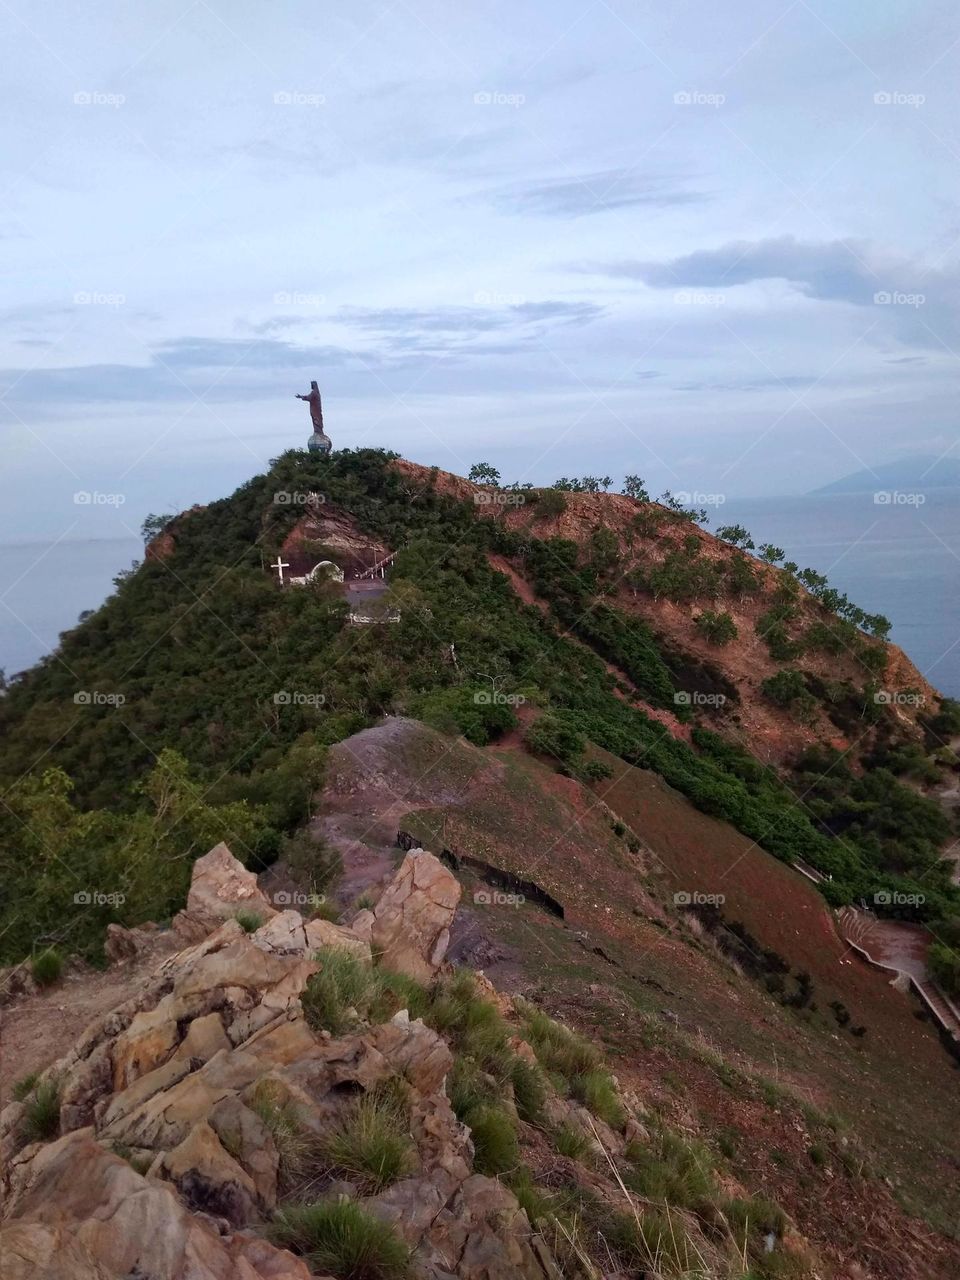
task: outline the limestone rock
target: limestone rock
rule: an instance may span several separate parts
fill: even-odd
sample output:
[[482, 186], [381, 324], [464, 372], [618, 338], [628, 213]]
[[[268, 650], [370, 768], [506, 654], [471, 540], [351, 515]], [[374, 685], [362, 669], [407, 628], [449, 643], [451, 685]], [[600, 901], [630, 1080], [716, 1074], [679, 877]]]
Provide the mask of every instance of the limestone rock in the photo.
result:
[[267, 953], [311, 956], [319, 947], [333, 946], [348, 951], [363, 960], [370, 962], [370, 948], [368, 942], [360, 939], [352, 930], [319, 918], [304, 921], [296, 910], [287, 910], [278, 914], [252, 935], [252, 941], [259, 948]]
[[192, 871], [192, 878], [187, 900], [187, 912], [189, 916], [207, 920], [212, 924], [235, 917], [239, 910], [253, 911], [264, 920], [271, 919], [275, 912], [268, 900], [258, 887], [256, 874], [246, 870], [233, 855], [226, 844], [222, 842], [195, 862]]
[[458, 881], [435, 856], [419, 848], [407, 853], [399, 870], [374, 907], [370, 942], [383, 956], [386, 964], [422, 982], [429, 982], [438, 970], [449, 943], [449, 932], [461, 891]]
[[216, 1131], [205, 1120], [193, 1127], [185, 1139], [162, 1157], [157, 1170], [158, 1175], [175, 1184], [185, 1204], [192, 1209], [224, 1217], [234, 1226], [242, 1226], [256, 1216], [258, 1197], [256, 1187], [251, 1177], [223, 1146]]
[[3, 1231], [4, 1245], [22, 1259], [34, 1259], [48, 1270], [39, 1272], [24, 1261], [22, 1276], [46, 1275], [51, 1280], [99, 1280], [107, 1277], [149, 1276], [153, 1280], [308, 1280], [310, 1272], [294, 1257], [263, 1242], [223, 1238], [206, 1217], [188, 1211], [169, 1184], [142, 1177], [121, 1158], [103, 1148], [88, 1130], [79, 1130], [41, 1148], [31, 1162], [27, 1182], [18, 1189], [6, 1212], [20, 1220]]

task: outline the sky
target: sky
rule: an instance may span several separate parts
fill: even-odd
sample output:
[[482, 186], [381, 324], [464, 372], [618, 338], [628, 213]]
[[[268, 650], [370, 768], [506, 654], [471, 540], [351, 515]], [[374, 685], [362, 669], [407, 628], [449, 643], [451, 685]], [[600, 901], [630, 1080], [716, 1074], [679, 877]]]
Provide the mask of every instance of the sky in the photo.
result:
[[120, 536], [150, 511], [174, 511], [224, 495], [310, 433], [307, 407], [293, 398], [317, 378], [334, 447], [379, 445], [459, 473], [487, 459], [509, 480], [549, 483], [562, 475], [639, 473], [651, 488], [742, 496], [800, 492], [908, 454], [960, 457], [956, 414], [960, 313], [960, 212], [958, 208], [960, 17], [955, 5], [921, 0], [626, 3], [622, 0], [514, 0], [455, 6], [435, 0], [352, 0], [352, 4], [186, 0], [86, 5], [4, 0], [0, 36], [9, 57], [0, 93], [0, 420], [5, 538]]

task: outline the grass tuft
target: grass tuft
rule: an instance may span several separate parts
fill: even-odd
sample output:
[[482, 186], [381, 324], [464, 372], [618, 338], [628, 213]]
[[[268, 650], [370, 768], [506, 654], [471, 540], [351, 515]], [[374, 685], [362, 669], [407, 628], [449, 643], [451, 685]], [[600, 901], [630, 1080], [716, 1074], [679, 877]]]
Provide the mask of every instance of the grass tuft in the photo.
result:
[[31, 970], [32, 976], [39, 986], [44, 987], [52, 986], [61, 978], [65, 963], [62, 954], [55, 948], [49, 948], [31, 957]]
[[348, 952], [337, 947], [324, 947], [317, 950], [316, 957], [322, 968], [310, 978], [301, 997], [304, 1014], [309, 1026], [315, 1030], [327, 1030], [336, 1035], [345, 1034], [354, 1023], [349, 1010], [353, 1010], [359, 1015], [371, 998], [374, 984], [373, 971], [370, 966]]
[[282, 1187], [289, 1189], [298, 1184], [307, 1173], [315, 1149], [315, 1140], [302, 1124], [299, 1109], [289, 1098], [280, 1082], [264, 1078], [257, 1083], [248, 1101], [247, 1105], [260, 1119], [270, 1134], [279, 1157], [279, 1171]]
[[339, 1129], [323, 1142], [323, 1154], [337, 1172], [359, 1186], [363, 1194], [376, 1194], [409, 1173], [414, 1164], [414, 1145], [409, 1135], [407, 1116], [395, 1097], [383, 1090], [363, 1096], [346, 1118]]
[[50, 1140], [59, 1134], [60, 1116], [59, 1083], [55, 1080], [49, 1079], [35, 1085], [32, 1093], [25, 1102], [25, 1108], [21, 1123], [22, 1133], [28, 1142], [40, 1142]]
[[32, 1072], [18, 1080], [14, 1083], [11, 1090], [13, 1099], [17, 1101], [24, 1101], [33, 1090], [39, 1078], [39, 1072]]
[[515, 1127], [511, 1116], [500, 1107], [488, 1105], [479, 1107], [468, 1113], [464, 1121], [470, 1128], [475, 1151], [474, 1168], [476, 1172], [489, 1176], [511, 1173], [519, 1164], [519, 1146]]
[[553, 1144], [555, 1149], [560, 1155], [573, 1160], [582, 1160], [589, 1149], [590, 1145], [589, 1141], [583, 1133], [568, 1124], [560, 1124], [553, 1133]]
[[609, 1072], [601, 1068], [595, 1068], [573, 1079], [570, 1086], [571, 1095], [614, 1129], [620, 1130], [625, 1122], [626, 1113], [619, 1099], [613, 1079]]
[[242, 909], [237, 911], [234, 918], [246, 934], [250, 934], [255, 933], [261, 926], [264, 922], [262, 916], [255, 911], [248, 909]]
[[340, 1280], [404, 1280], [411, 1275], [410, 1251], [389, 1225], [376, 1218], [352, 1201], [323, 1201], [313, 1204], [291, 1205], [281, 1210], [272, 1222], [270, 1234], [279, 1245], [292, 1249], [306, 1258], [312, 1270], [321, 1273], [331, 1273]]

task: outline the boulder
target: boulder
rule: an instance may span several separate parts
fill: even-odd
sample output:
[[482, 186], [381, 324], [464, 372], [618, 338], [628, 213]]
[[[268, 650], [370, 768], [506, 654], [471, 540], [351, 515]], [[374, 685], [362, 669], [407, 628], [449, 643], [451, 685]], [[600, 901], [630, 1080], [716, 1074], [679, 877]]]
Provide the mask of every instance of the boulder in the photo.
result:
[[407, 853], [400, 868], [381, 896], [374, 909], [370, 935], [370, 943], [383, 957], [387, 965], [421, 982], [429, 982], [438, 971], [449, 944], [449, 932], [461, 891], [458, 881], [435, 856], [421, 849], [414, 849]]
[[[28, 1167], [26, 1183], [18, 1187], [6, 1211], [20, 1220], [3, 1231], [5, 1275], [40, 1276], [55, 1280], [102, 1280], [106, 1277], [150, 1276], [151, 1280], [311, 1280], [307, 1267], [288, 1253], [246, 1237], [224, 1237], [206, 1215], [190, 1213], [169, 1184], [140, 1176], [127, 1162], [97, 1143], [90, 1130], [79, 1130], [39, 1149]], [[7, 1272], [8, 1250], [15, 1260]]]
[[266, 922], [276, 913], [267, 898], [259, 889], [256, 874], [246, 870], [231, 852], [226, 844], [221, 842], [194, 863], [187, 901], [187, 915], [195, 920], [207, 920], [211, 926], [236, 916], [237, 912], [242, 910], [256, 913]]

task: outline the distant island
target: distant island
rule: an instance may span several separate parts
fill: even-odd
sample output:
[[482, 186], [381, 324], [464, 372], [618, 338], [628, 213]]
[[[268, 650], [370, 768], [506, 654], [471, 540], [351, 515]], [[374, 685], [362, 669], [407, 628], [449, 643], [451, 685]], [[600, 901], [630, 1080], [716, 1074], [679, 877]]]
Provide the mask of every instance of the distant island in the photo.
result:
[[878, 490], [924, 490], [936, 488], [960, 488], [960, 460], [949, 457], [915, 456], [857, 471], [812, 491], [811, 495], [871, 493]]

